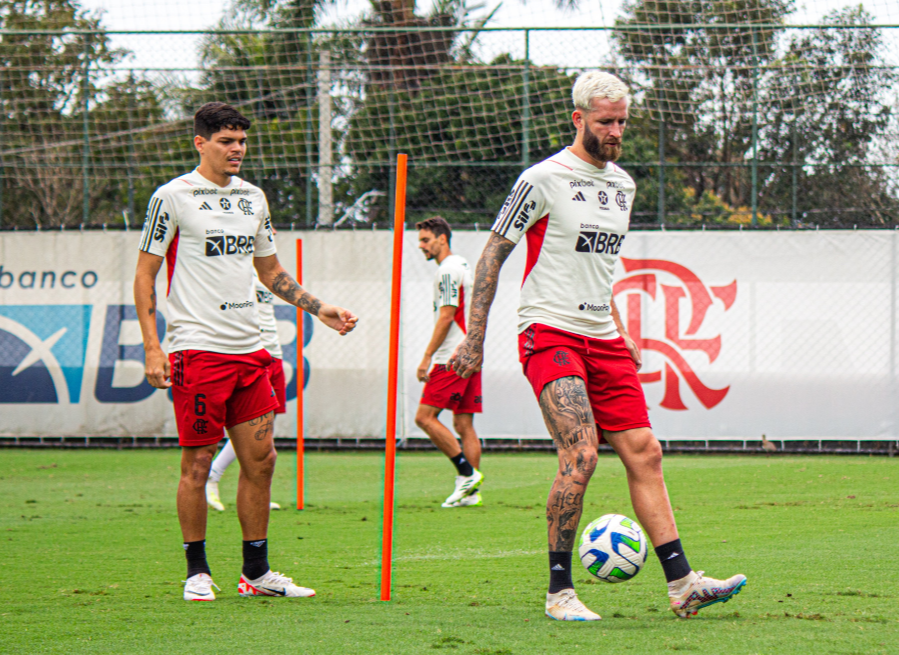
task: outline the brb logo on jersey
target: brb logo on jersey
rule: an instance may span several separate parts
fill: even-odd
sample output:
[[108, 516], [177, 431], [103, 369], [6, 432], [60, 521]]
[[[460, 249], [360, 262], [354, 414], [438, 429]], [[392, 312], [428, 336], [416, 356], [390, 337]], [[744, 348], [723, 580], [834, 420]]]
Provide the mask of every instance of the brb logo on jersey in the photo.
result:
[[[625, 237], [614, 233], [609, 233], [601, 231], [580, 231], [575, 248], [575, 252], [598, 254], [618, 254]], [[581, 224], [581, 228], [590, 227], [597, 227], [591, 225]]]
[[254, 250], [255, 237], [251, 236], [221, 235], [216, 236], [208, 236], [206, 239], [206, 251], [205, 253], [207, 257], [239, 254], [252, 254]]
[[[614, 285], [613, 292], [615, 296], [624, 295], [624, 303], [619, 302], [619, 307], [625, 307], [627, 331], [643, 351], [653, 351], [663, 356], [665, 362], [657, 371], [641, 371], [638, 376], [642, 384], [664, 382], [664, 396], [659, 405], [670, 410], [688, 410], [681, 394], [681, 380], [685, 381], [690, 390], [704, 407], [711, 409], [723, 401], [730, 387], [715, 389], [704, 384], [688, 360], [688, 353], [695, 350], [704, 354], [710, 364], [714, 363], [720, 354], [722, 342], [720, 335], [709, 338], [696, 337], [717, 300], [725, 313], [732, 307], [736, 299], [737, 285], [736, 280], [725, 286], [708, 286], [694, 273], [683, 265], [664, 260], [636, 260], [620, 258], [627, 276]], [[644, 319], [643, 299], [653, 301], [662, 300], [664, 304], [664, 335], [647, 336], [649, 320]], [[685, 298], [689, 304], [689, 321], [684, 331], [681, 322], [681, 302]]]
[[0, 305], [0, 403], [44, 403], [77, 404], [80, 400], [86, 349], [90, 329], [91, 306], [79, 305]]

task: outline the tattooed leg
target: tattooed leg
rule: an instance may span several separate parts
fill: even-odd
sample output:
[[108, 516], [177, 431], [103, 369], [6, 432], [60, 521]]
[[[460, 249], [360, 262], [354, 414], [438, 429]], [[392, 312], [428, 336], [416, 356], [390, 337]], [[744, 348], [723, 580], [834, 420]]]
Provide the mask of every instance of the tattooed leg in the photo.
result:
[[256, 540], [266, 538], [268, 525], [271, 482], [276, 462], [276, 455], [273, 443], [274, 412], [270, 412], [259, 417], [233, 427], [228, 431], [240, 465], [237, 499], [237, 510], [243, 533], [243, 540]]
[[583, 379], [576, 377], [566, 377], [549, 383], [544, 387], [539, 400], [545, 422], [557, 448], [559, 460], [559, 469], [551, 489], [546, 511], [548, 530], [549, 551], [572, 551], [576, 537], [578, 524], [582, 512], [584, 493], [597, 463], [597, 449], [598, 443], [595, 422]]

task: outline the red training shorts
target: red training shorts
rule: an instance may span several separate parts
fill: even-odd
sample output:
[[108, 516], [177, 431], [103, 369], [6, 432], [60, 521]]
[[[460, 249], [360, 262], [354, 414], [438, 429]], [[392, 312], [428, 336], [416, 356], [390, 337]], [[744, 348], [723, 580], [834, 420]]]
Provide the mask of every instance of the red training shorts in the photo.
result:
[[445, 365], [439, 364], [433, 366], [429, 374], [429, 379], [424, 386], [421, 404], [452, 410], [454, 414], [470, 414], [482, 412], [481, 372], [479, 371], [466, 379], [459, 376]]
[[268, 370], [269, 379], [279, 405], [275, 412], [277, 414], [282, 414], [286, 413], [286, 382], [284, 372], [282, 359], [273, 357]]
[[193, 447], [215, 444], [223, 438], [224, 430], [277, 409], [279, 404], [269, 379], [268, 369], [273, 357], [264, 349], [248, 354], [234, 355], [195, 350], [178, 351], [170, 354], [172, 387], [175, 413], [181, 446]]
[[562, 377], [575, 376], [584, 380], [596, 423], [600, 430], [619, 431], [650, 426], [644, 393], [638, 379], [636, 367], [622, 337], [607, 340], [587, 337], [540, 324], [532, 324], [519, 335], [519, 354], [524, 372], [538, 399], [545, 385]]

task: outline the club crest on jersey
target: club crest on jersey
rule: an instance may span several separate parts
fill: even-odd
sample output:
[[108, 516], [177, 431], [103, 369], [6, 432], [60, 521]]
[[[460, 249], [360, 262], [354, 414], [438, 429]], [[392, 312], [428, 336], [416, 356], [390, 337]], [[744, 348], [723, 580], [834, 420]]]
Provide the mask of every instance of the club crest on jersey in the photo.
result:
[[253, 215], [252, 201], [245, 198], [241, 198], [238, 202], [238, 208], [246, 215]]
[[207, 237], [205, 253], [207, 257], [239, 254], [252, 254], [254, 250], [255, 237], [251, 236], [222, 235]]
[[628, 208], [627, 203], [626, 194], [622, 191], [616, 191], [615, 201], [616, 203], [622, 211], [627, 211]]
[[594, 231], [580, 231], [575, 249], [576, 252], [599, 254], [608, 254], [617, 255], [626, 236], [613, 233], [600, 232]]

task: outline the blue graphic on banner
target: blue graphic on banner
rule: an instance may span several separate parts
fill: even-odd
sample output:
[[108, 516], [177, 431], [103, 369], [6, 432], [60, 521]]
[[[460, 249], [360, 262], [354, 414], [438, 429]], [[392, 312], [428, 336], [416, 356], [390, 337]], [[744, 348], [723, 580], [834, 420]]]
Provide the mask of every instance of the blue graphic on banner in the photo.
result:
[[79, 403], [91, 316], [91, 305], [8, 305], [0, 307], [0, 403]]
[[[138, 319], [135, 305], [107, 305], [102, 344], [95, 388], [95, 398], [102, 403], [123, 403], [138, 402], [151, 396], [156, 390], [144, 377], [136, 386], [126, 387], [113, 387], [115, 366], [118, 361], [136, 361], [143, 367], [146, 359], [142, 343], [130, 344], [121, 344], [122, 324], [126, 321], [132, 321], [136, 323]], [[161, 313], [157, 311], [156, 316], [157, 333], [162, 343], [166, 330], [166, 323]]]
[[[283, 361], [291, 365], [293, 373], [286, 387], [286, 401], [295, 400], [297, 393], [296, 381], [297, 361], [297, 348], [295, 337], [291, 342], [282, 345]], [[292, 322], [296, 326], [296, 319], [297, 309], [292, 306], [274, 305], [276, 321]], [[303, 342], [304, 349], [309, 344], [313, 336], [314, 324], [313, 318], [310, 314], [303, 312], [303, 318], [304, 337]], [[310, 376], [310, 368], [308, 360], [303, 357], [304, 382], [303, 389], [307, 388]]]

